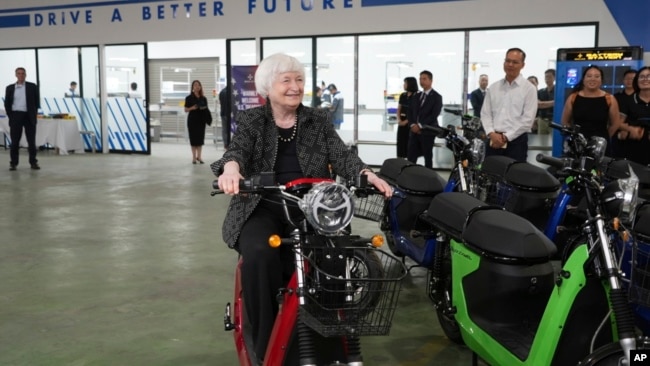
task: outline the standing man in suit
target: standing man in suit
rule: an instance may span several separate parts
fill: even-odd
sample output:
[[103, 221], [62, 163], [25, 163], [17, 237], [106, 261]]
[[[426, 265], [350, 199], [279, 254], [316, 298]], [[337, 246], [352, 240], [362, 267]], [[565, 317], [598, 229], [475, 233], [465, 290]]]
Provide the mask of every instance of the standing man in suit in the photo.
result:
[[9, 120], [11, 142], [10, 155], [10, 170], [15, 170], [19, 162], [19, 150], [23, 129], [25, 130], [26, 139], [28, 144], [29, 158], [31, 169], [38, 170], [40, 167], [36, 158], [37, 149], [35, 141], [38, 109], [40, 108], [40, 102], [39, 91], [37, 85], [33, 83], [25, 81], [26, 77], [26, 70], [22, 67], [18, 67], [15, 71], [17, 82], [6, 87], [4, 106]]
[[411, 99], [408, 114], [408, 118], [410, 131], [409, 138], [407, 156], [407, 160], [415, 164], [419, 156], [424, 156], [425, 166], [429, 168], [433, 167], [433, 149], [435, 137], [434, 132], [422, 130], [422, 126], [426, 125], [433, 126], [438, 126], [437, 119], [442, 109], [442, 96], [432, 89], [432, 72], [425, 70], [419, 74], [419, 83], [423, 90], [415, 94]]
[[536, 115], [538, 102], [537, 95], [537, 89], [534, 85], [521, 75], [521, 71], [524, 67], [526, 55], [524, 51], [518, 48], [511, 48], [506, 53], [503, 67], [505, 74], [504, 78], [490, 85], [483, 104], [481, 119], [490, 144], [486, 148], [486, 156], [497, 155], [508, 156], [518, 161], [523, 162], [527, 161], [528, 143], [528, 136]]
[[489, 81], [488, 80], [488, 76], [485, 74], [481, 74], [479, 77], [479, 88], [478, 88], [471, 92], [470, 97], [470, 102], [472, 106], [474, 116], [479, 117], [480, 119], [480, 114]]

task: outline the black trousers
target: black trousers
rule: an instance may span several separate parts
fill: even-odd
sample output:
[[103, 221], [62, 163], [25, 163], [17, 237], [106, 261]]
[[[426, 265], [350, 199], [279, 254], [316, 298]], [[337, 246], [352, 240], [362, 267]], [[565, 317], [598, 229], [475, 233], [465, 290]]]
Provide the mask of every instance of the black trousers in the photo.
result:
[[416, 163], [419, 156], [423, 156], [425, 163], [425, 167], [432, 168], [433, 166], [433, 151], [435, 136], [429, 133], [424, 132], [420, 134], [410, 133], [408, 143], [408, 147], [407, 160], [413, 163]]
[[36, 158], [37, 150], [35, 139], [36, 135], [36, 124], [29, 121], [29, 116], [27, 112], [18, 112], [14, 111], [9, 115], [10, 136], [11, 140], [10, 155], [10, 164], [16, 166], [19, 164], [19, 155], [20, 141], [22, 137], [23, 129], [25, 130], [25, 134], [28, 145], [29, 159], [29, 163], [32, 165], [38, 162]]
[[264, 357], [269, 339], [279, 307], [277, 299], [278, 290], [284, 286], [288, 276], [293, 271], [292, 252], [290, 247], [271, 248], [268, 244], [268, 238], [273, 234], [285, 234], [290, 228], [280, 206], [263, 200], [252, 215], [243, 226], [238, 243], [238, 248], [243, 260], [241, 271], [241, 276], [246, 314], [251, 325], [254, 347], [256, 354], [259, 359]]
[[513, 140], [507, 143], [507, 148], [503, 149], [496, 149], [489, 146], [489, 139], [487, 140], [486, 145], [486, 156], [501, 155], [510, 157], [518, 161], [523, 162], [527, 162], [528, 142], [528, 135], [525, 133]]

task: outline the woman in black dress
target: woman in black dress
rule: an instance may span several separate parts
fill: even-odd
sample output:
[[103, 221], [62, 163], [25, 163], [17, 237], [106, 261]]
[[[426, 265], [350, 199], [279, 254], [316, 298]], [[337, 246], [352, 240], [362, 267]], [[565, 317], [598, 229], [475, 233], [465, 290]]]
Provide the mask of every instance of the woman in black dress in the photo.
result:
[[192, 83], [192, 93], [185, 98], [184, 111], [188, 113], [187, 122], [187, 126], [192, 153], [192, 163], [195, 164], [199, 163], [204, 164], [201, 156], [202, 148], [204, 144], [207, 118], [207, 113], [210, 113], [207, 106], [207, 100], [203, 92], [201, 81], [195, 80]]
[[399, 98], [397, 110], [397, 119], [398, 123], [397, 134], [397, 158], [407, 158], [407, 151], [409, 135], [409, 125], [407, 117], [408, 108], [411, 98], [418, 90], [417, 80], [413, 77], [406, 77], [404, 80], [404, 88], [405, 92], [402, 93]]
[[598, 66], [592, 65], [585, 69], [582, 78], [573, 92], [566, 101], [563, 112], [562, 119], [562, 125], [579, 125], [581, 133], [588, 139], [594, 136], [603, 137], [608, 143], [606, 155], [611, 156], [610, 137], [621, 128], [627, 128], [622, 126], [619, 114], [619, 107], [615, 98], [610, 94], [601, 89], [603, 82], [603, 72]]

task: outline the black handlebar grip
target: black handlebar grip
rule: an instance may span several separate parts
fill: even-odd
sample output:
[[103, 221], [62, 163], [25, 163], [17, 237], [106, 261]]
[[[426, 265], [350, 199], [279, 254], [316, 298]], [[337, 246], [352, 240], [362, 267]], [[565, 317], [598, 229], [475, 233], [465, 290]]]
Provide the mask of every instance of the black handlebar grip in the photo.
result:
[[218, 190], [219, 189], [218, 184], [218, 180], [214, 180], [212, 183], [212, 188], [216, 190]]
[[461, 110], [455, 109], [443, 108], [445, 112], [459, 116], [463, 115], [462, 114]]
[[536, 156], [536, 160], [541, 163], [558, 168], [562, 168], [565, 167], [565, 160], [545, 155], [540, 153]]
[[422, 125], [421, 129], [425, 131], [430, 131], [434, 133], [437, 137], [444, 137], [448, 134], [448, 130], [439, 126], [429, 125]]

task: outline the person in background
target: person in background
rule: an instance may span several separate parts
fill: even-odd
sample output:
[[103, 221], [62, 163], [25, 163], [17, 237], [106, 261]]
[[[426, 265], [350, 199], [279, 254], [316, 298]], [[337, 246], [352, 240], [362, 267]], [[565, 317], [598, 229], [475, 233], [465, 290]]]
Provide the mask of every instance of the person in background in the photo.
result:
[[184, 109], [187, 114], [187, 126], [192, 154], [192, 163], [195, 164], [199, 163], [202, 164], [205, 162], [201, 159], [202, 147], [204, 145], [206, 124], [207, 99], [204, 94], [201, 82], [195, 79], [192, 83], [192, 92], [185, 99]]
[[230, 123], [231, 113], [231, 104], [230, 100], [231, 94], [229, 85], [228, 85], [222, 89], [219, 94], [220, 111], [220, 115], [222, 126], [222, 140], [224, 145], [224, 149], [227, 149], [230, 142], [231, 134], [231, 127]]
[[321, 98], [321, 107], [324, 108], [329, 108], [332, 102], [330, 90], [329, 89], [333, 84], [326, 86], [324, 81], [322, 81], [321, 84], [321, 91], [322, 89]]
[[19, 149], [23, 131], [24, 128], [26, 138], [28, 145], [29, 161], [32, 170], [36, 170], [40, 169], [37, 158], [37, 149], [35, 140], [36, 136], [38, 110], [40, 107], [40, 100], [39, 91], [37, 85], [33, 83], [25, 81], [26, 77], [26, 69], [22, 67], [15, 68], [16, 83], [8, 85], [5, 92], [4, 107], [9, 120], [11, 144], [10, 151], [10, 170], [15, 171], [19, 163]]
[[330, 84], [329, 89], [331, 96], [331, 104], [329, 108], [331, 112], [331, 119], [335, 129], [339, 130], [341, 127], [341, 125], [344, 121], [344, 99], [341, 93], [334, 84]]
[[425, 167], [433, 168], [433, 148], [435, 139], [435, 135], [432, 131], [423, 130], [421, 126], [438, 126], [438, 117], [442, 109], [443, 103], [442, 96], [432, 88], [432, 72], [425, 70], [419, 74], [419, 83], [423, 90], [412, 97], [407, 116], [410, 130], [408, 145], [407, 158], [411, 163], [416, 163], [419, 156], [424, 156]]
[[68, 90], [65, 91], [64, 96], [67, 97], [79, 97], [79, 95], [77, 91], [76, 90], [78, 85], [77, 82], [73, 81], [69, 84], [69, 86]]
[[530, 82], [537, 88], [539, 84], [538, 78], [535, 76], [530, 76], [526, 79]]
[[620, 129], [633, 133], [635, 137], [638, 136], [638, 131], [630, 126], [622, 124], [620, 116], [618, 103], [614, 97], [610, 94], [601, 89], [604, 75], [602, 69], [595, 65], [591, 65], [584, 70], [582, 78], [576, 86], [573, 93], [567, 99], [565, 103], [561, 121], [563, 125], [579, 125], [581, 133], [588, 139], [594, 136], [603, 137], [608, 143], [606, 155], [611, 156], [611, 151], [610, 138], [614, 133]]
[[131, 98], [142, 98], [142, 95], [137, 91], [138, 85], [136, 82], [132, 82], [130, 85], [130, 90], [128, 94], [128, 97]]
[[[615, 99], [616, 98], [619, 105], [619, 109], [625, 103], [625, 99], [631, 97], [635, 93], [634, 86], [634, 81], [637, 71], [633, 69], [629, 69], [624, 72], [623, 77], [623, 81], [624, 89], [621, 91], [614, 94]], [[611, 137], [612, 148], [612, 152], [615, 157], [623, 157], [625, 154], [623, 150], [624, 149], [622, 145], [624, 145], [627, 138], [627, 132], [623, 131], [619, 131]]]
[[403, 84], [404, 92], [400, 94], [397, 109], [397, 122], [398, 124], [396, 141], [397, 155], [398, 158], [407, 158], [408, 152], [409, 128], [408, 111], [412, 96], [418, 91], [418, 85], [415, 77], [406, 77]]
[[473, 115], [480, 118], [481, 110], [489, 82], [488, 76], [485, 74], [481, 74], [479, 77], [479, 87], [470, 93], [470, 102], [472, 106], [473, 111]]
[[[391, 193], [391, 187], [381, 179], [353, 152], [349, 150], [329, 121], [326, 109], [305, 108], [302, 104], [305, 82], [305, 72], [303, 64], [296, 58], [283, 54], [274, 54], [261, 61], [255, 74], [255, 83], [258, 93], [266, 98], [266, 105], [239, 112], [237, 116], [238, 132], [234, 135], [229, 148], [221, 159], [211, 164], [212, 171], [218, 178], [218, 187], [227, 194], [234, 195], [227, 211], [222, 229], [225, 243], [238, 251], [242, 258], [241, 279], [247, 315], [251, 324], [255, 355], [250, 355], [261, 362], [266, 352], [266, 348], [279, 307], [276, 297], [279, 289], [283, 286], [283, 268], [292, 252], [290, 247], [271, 248], [268, 244], [269, 235], [287, 231], [291, 227], [284, 219], [283, 206], [262, 199], [259, 195], [239, 196], [239, 181], [273, 169], [278, 184], [283, 184], [301, 177], [330, 178], [330, 166], [336, 174], [347, 180], [355, 179], [360, 174], [367, 174], [368, 182], [389, 197]], [[328, 141], [325, 145], [316, 141]]]
[[503, 66], [505, 77], [489, 86], [481, 113], [481, 119], [489, 141], [486, 147], [486, 156], [495, 155], [505, 155], [522, 162], [527, 161], [528, 143], [528, 134], [531, 130], [537, 110], [537, 90], [535, 86], [521, 75], [521, 71], [524, 67], [526, 55], [524, 51], [518, 48], [512, 48], [507, 51]]
[[541, 89], [537, 92], [538, 98], [538, 109], [537, 116], [533, 130], [536, 130], [538, 134], [550, 134], [550, 129], [549, 124], [553, 122], [554, 104], [554, 98], [555, 76], [556, 74], [555, 69], [547, 69], [544, 74], [544, 79], [546, 87]]
[[650, 66], [644, 66], [636, 73], [632, 83], [635, 92], [629, 97], [621, 99], [620, 111], [623, 121], [620, 130], [627, 132], [621, 146], [621, 157], [645, 165], [650, 165]]

